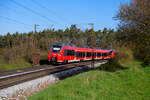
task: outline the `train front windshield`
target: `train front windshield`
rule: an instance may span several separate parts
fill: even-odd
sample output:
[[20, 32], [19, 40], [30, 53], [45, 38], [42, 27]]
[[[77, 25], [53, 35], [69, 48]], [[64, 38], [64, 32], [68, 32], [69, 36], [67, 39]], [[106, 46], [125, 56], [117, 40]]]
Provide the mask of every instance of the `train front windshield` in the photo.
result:
[[55, 52], [60, 52], [62, 46], [57, 45], [53, 45], [51, 49], [53, 53], [54, 52], [57, 53]]

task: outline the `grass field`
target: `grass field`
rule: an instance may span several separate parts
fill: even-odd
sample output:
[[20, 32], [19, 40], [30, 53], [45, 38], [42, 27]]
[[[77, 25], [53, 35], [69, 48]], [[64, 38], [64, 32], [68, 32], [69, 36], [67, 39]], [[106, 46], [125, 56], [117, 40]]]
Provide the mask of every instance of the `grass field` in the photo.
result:
[[150, 100], [150, 67], [143, 68], [141, 67], [139, 62], [135, 62], [131, 64], [122, 65], [127, 68], [127, 69], [114, 72], [110, 72], [99, 70], [94, 70], [77, 75], [66, 79], [61, 81], [58, 83], [50, 87], [45, 89], [38, 93], [28, 98], [28, 100]]
[[5, 62], [2, 56], [0, 56], [0, 70], [7, 70], [19, 68], [32, 67], [32, 64], [23, 60], [22, 58], [18, 58], [17, 61], [13, 62], [12, 61], [9, 65], [6, 61]]

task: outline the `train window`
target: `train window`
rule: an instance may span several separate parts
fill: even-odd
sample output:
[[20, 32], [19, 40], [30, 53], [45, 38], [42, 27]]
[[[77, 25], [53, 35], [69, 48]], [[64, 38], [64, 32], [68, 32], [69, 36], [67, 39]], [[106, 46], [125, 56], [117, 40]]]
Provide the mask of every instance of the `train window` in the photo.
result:
[[101, 55], [103, 54], [99, 53], [99, 57], [103, 56]]
[[76, 52], [76, 57], [79, 57], [79, 52]]
[[86, 52], [86, 57], [88, 57], [88, 52]]
[[94, 54], [93, 53], [92, 51], [91, 54], [92, 58]]
[[92, 53], [90, 52], [89, 54], [91, 58], [92, 54]]
[[91, 57], [91, 53], [89, 52], [87, 52], [86, 55], [86, 57]]
[[52, 52], [60, 52], [62, 46], [57, 45], [53, 45], [51, 48]]
[[111, 50], [108, 54], [108, 55], [112, 55], [112, 51]]
[[109, 53], [105, 53], [106, 57], [108, 54]]
[[70, 55], [68, 56], [72, 56], [73, 53], [72, 50], [68, 50], [70, 51]]
[[83, 53], [81, 51], [80, 53], [80, 57], [82, 57]]
[[102, 53], [102, 56], [107, 56], [107, 53]]
[[67, 51], [67, 56], [71, 55], [70, 54], [70, 51], [68, 49]]
[[90, 52], [87, 52], [87, 53], [86, 57], [90, 57]]
[[73, 56], [74, 54], [73, 50], [68, 50], [69, 54], [68, 52], [68, 56]]
[[107, 56], [107, 53], [103, 53], [103, 56]]
[[80, 52], [76, 52], [76, 57], [80, 57]]
[[64, 54], [62, 55], [67, 56], [67, 50], [65, 48], [64, 53]]
[[97, 57], [99, 57], [99, 53], [97, 51]]
[[102, 52], [102, 57], [104, 55]]
[[62, 55], [67, 56], [74, 56], [75, 55], [75, 51], [73, 50], [69, 50], [65, 49], [64, 52], [64, 54]]
[[79, 57], [82, 57], [82, 53], [80, 51], [79, 53]]
[[91, 52], [88, 52], [87, 55], [87, 57], [91, 57]]
[[92, 53], [92, 56], [95, 57], [96, 57], [96, 53]]
[[92, 57], [94, 57], [94, 53], [93, 52], [91, 53]]
[[87, 57], [87, 52], [85, 52], [85, 57]]
[[79, 52], [79, 57], [81, 57], [81, 52]]
[[88, 52], [86, 52], [86, 57], [88, 57]]
[[82, 57], [83, 53], [81, 51], [80, 53], [80, 57]]
[[71, 56], [72, 54], [71, 50], [68, 50], [68, 56]]
[[100, 57], [101, 55], [101, 53], [97, 53], [97, 56]]
[[97, 58], [97, 51], [95, 54]]
[[80, 52], [79, 55], [79, 57], [82, 57], [82, 52]]
[[71, 50], [71, 56], [74, 56], [75, 55], [75, 51], [73, 50]]
[[102, 53], [100, 53], [100, 56], [102, 56]]
[[105, 53], [103, 53], [103, 56], [105, 56]]
[[77, 57], [78, 53], [77, 51], [75, 54], [75, 57]]
[[83, 57], [85, 57], [85, 52], [83, 52]]
[[73, 49], [72, 51], [72, 55], [74, 56], [75, 55], [75, 51]]

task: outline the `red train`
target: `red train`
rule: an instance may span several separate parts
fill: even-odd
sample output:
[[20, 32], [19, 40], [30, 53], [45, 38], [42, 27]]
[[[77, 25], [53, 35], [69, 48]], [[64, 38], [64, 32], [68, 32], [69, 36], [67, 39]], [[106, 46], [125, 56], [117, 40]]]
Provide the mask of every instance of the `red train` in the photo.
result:
[[114, 59], [112, 58], [116, 57], [117, 53], [116, 55], [117, 52], [116, 51], [112, 49], [111, 51], [109, 48], [109, 50], [97, 48], [97, 49], [95, 48], [91, 49], [93, 48], [84, 47], [86, 48], [78, 47], [72, 44], [62, 43], [57, 43], [53, 44], [50, 48], [49, 54], [48, 56], [48, 60], [53, 63], [61, 63], [76, 62], [83, 61], [94, 60], [109, 59]]

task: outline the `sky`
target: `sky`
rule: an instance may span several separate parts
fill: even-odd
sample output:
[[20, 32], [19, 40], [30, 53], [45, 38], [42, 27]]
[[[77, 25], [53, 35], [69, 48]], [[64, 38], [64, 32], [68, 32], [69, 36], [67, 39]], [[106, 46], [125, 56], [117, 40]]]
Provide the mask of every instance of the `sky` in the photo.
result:
[[91, 28], [91, 26], [87, 24], [90, 23], [94, 23], [94, 30], [103, 29], [104, 27], [108, 28], [112, 28], [116, 29], [119, 22], [113, 19], [117, 13], [120, 3], [125, 3], [130, 1], [128, 0], [0, 0], [0, 35], [4, 35], [8, 33], [9, 32], [12, 34], [16, 32], [27, 32], [34, 31], [34, 24], [38, 24], [40, 26], [37, 26], [37, 31], [41, 31], [44, 29], [49, 29], [53, 28], [58, 29], [64, 29], [68, 27], [72, 24], [77, 24], [77, 27], [83, 30], [87, 28]]

